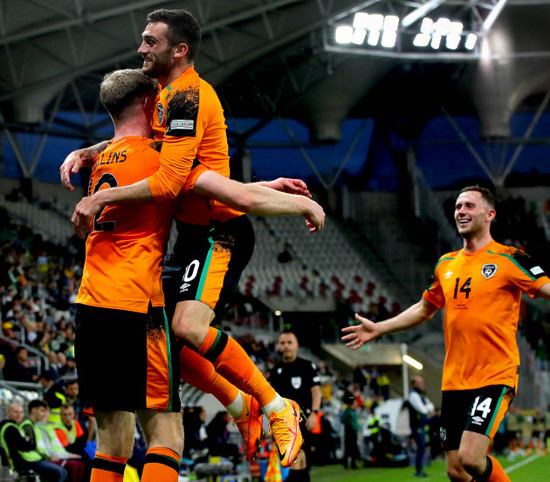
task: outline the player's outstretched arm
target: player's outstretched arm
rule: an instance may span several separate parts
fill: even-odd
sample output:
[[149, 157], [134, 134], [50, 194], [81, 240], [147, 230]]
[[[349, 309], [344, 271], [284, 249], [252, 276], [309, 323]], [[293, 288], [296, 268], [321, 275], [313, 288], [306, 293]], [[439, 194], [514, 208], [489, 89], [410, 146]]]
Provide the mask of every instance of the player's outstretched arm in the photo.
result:
[[76, 150], [71, 152], [65, 159], [60, 168], [60, 175], [62, 184], [68, 191], [74, 191], [73, 185], [71, 184], [70, 175], [78, 173], [82, 167], [92, 166], [96, 157], [107, 147], [109, 141], [103, 141], [99, 143], [89, 147]]
[[260, 185], [266, 187], [291, 194], [303, 195], [310, 198], [312, 197], [309, 191], [305, 182], [299, 179], [287, 178], [281, 177], [271, 181], [260, 181], [254, 184]]
[[385, 334], [407, 330], [419, 325], [432, 318], [438, 308], [423, 297], [420, 301], [413, 305], [403, 312], [396, 316], [381, 322], [375, 323], [368, 319], [356, 314], [355, 317], [361, 324], [343, 328], [342, 332], [346, 335], [342, 337], [342, 341], [346, 342], [346, 346], [355, 350], [359, 348], [363, 345]]
[[267, 187], [263, 184], [257, 183], [242, 183], [227, 178], [213, 171], [204, 171], [197, 180], [193, 188], [193, 192], [215, 199], [237, 210], [250, 214], [267, 216], [290, 215], [303, 215], [306, 219], [306, 224], [311, 232], [316, 232], [324, 227], [325, 215], [322, 206], [306, 196], [297, 196]]
[[550, 283], [546, 283], [538, 290], [537, 295], [550, 301]]

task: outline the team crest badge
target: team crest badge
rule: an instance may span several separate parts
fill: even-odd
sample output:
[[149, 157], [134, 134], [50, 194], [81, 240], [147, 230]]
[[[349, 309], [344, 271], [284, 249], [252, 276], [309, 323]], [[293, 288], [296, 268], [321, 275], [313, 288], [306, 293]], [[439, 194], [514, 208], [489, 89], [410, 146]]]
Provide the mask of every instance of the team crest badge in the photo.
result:
[[301, 377], [292, 377], [291, 379], [291, 383], [294, 389], [298, 389], [301, 387], [302, 381]]
[[162, 103], [159, 102], [157, 105], [157, 112], [159, 125], [163, 125], [164, 119], [164, 108], [162, 104]]
[[445, 442], [447, 437], [446, 429], [444, 427], [440, 427], [440, 437], [441, 441]]
[[495, 264], [486, 264], [482, 266], [482, 275], [487, 279], [491, 278], [496, 272], [497, 270], [497, 265]]

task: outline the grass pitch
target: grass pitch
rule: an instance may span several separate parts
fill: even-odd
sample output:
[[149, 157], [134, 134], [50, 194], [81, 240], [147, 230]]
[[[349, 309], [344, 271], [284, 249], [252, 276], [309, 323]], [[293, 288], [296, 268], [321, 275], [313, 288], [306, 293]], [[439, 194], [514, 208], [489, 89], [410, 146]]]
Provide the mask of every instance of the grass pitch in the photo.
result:
[[[375, 482], [427, 481], [441, 481], [448, 480], [446, 475], [445, 464], [444, 460], [437, 460], [432, 462], [430, 466], [425, 467], [428, 478], [414, 478], [414, 467], [396, 468], [360, 468], [356, 470], [345, 469], [339, 464], [322, 467], [315, 466], [310, 470], [311, 482], [363, 482], [367, 480]], [[509, 460], [505, 457], [496, 457], [507, 472], [513, 482], [533, 482], [550, 480], [550, 455], [546, 456], [531, 455], [527, 457], [518, 457], [513, 460]]]

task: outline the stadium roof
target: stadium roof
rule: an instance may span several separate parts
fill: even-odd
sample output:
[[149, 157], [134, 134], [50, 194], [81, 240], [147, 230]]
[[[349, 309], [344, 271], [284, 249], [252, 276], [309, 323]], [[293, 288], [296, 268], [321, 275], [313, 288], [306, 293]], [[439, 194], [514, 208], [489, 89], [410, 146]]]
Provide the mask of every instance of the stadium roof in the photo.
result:
[[[203, 29], [203, 41], [197, 64], [198, 72], [217, 88], [228, 116], [261, 119], [260, 123], [238, 134], [231, 133], [233, 142], [242, 145], [262, 125], [275, 118], [294, 118], [308, 126], [312, 143], [325, 143], [339, 140], [344, 119], [369, 117], [408, 140], [416, 138], [430, 118], [437, 116], [477, 115], [482, 139], [510, 139], [510, 120], [513, 113], [528, 112], [535, 121], [547, 108], [550, 95], [550, 38], [546, 32], [550, 21], [550, 0], [191, 0], [187, 1], [139, 0], [122, 2], [111, 0], [0, 0], [0, 90], [1, 122], [9, 141], [17, 144], [18, 131], [63, 135], [91, 141], [101, 137], [97, 132], [108, 123], [103, 116], [98, 122], [94, 114], [102, 109], [97, 102], [97, 88], [104, 72], [123, 67], [139, 67], [141, 63], [137, 51], [146, 13], [157, 8], [187, 8], [199, 18]], [[369, 34], [374, 30], [383, 35], [385, 26], [353, 26], [355, 13], [396, 18], [394, 46], [370, 45]], [[440, 18], [461, 23], [458, 49], [445, 46], [446, 32], [440, 34], [441, 46], [434, 45]], [[356, 43], [343, 44], [335, 42], [335, 28], [343, 26], [360, 35]], [[431, 19], [434, 25], [428, 33], [430, 44], [420, 48], [412, 43], [424, 29], [423, 18]], [[80, 121], [60, 119], [58, 113], [72, 110], [78, 113]], [[473, 50], [464, 46], [469, 33], [478, 38]], [[524, 138], [513, 142], [528, 142], [528, 132]]]

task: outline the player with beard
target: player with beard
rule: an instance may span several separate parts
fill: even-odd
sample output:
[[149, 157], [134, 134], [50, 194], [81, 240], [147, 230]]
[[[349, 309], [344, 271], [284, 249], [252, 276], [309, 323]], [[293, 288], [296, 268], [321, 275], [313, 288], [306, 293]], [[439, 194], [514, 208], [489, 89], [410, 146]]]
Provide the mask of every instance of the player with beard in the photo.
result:
[[[252, 459], [260, 442], [262, 413], [267, 416], [273, 436], [283, 456], [280, 463], [286, 467], [294, 462], [303, 443], [299, 428], [300, 408], [294, 401], [283, 398], [273, 389], [237, 342], [219, 330], [209, 326], [214, 318], [222, 313], [231, 294], [236, 290], [241, 273], [251, 257], [254, 243], [254, 232], [246, 215], [220, 202], [200, 196], [193, 191], [198, 178], [207, 171], [213, 171], [229, 178], [229, 160], [225, 120], [220, 102], [213, 88], [200, 77], [193, 66], [201, 41], [200, 25], [188, 11], [159, 9], [149, 14], [138, 52], [143, 58], [143, 72], [158, 79], [160, 83], [153, 123], [155, 138], [162, 141], [159, 170], [148, 178], [128, 186], [105, 189], [83, 199], [77, 206], [72, 217], [77, 231], [87, 224], [89, 219], [105, 207], [136, 202], [160, 202], [177, 198], [176, 218], [178, 231], [170, 277], [166, 280], [165, 289], [167, 312], [175, 304], [172, 326], [175, 334], [191, 349], [181, 351], [182, 365], [194, 366], [194, 378], [187, 381], [205, 392], [214, 394], [234, 417], [245, 441], [247, 460]], [[85, 152], [66, 159], [60, 169], [63, 183], [70, 188], [69, 175], [88, 162]], [[279, 180], [263, 185], [294, 193], [303, 193], [305, 185]], [[309, 221], [305, 222], [313, 233], [323, 225]]]

